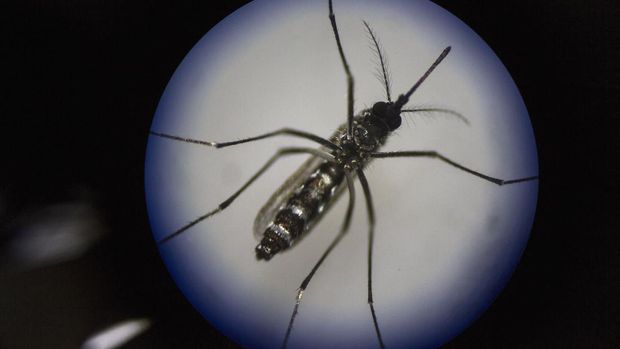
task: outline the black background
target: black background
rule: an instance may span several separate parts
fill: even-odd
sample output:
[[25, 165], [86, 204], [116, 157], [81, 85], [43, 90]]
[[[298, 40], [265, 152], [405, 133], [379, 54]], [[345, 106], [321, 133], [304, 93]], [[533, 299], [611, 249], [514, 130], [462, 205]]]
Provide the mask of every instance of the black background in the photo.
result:
[[[215, 6], [203, 1], [154, 2], [142, 0], [44, 1], [30, 0], [0, 5], [0, 57], [2, 76], [0, 95], [1, 168], [0, 173], [0, 248], [7, 248], [21, 216], [40, 207], [75, 199], [79, 188], [85, 188], [104, 218], [107, 233], [103, 241], [81, 259], [24, 272], [0, 272], [0, 348], [76, 348], [94, 331], [126, 318], [147, 316], [155, 320], [153, 328], [127, 345], [131, 348], [235, 347], [233, 343], [213, 330], [185, 300], [167, 274], [150, 234], [143, 195], [143, 164], [148, 129], [158, 101], [176, 66], [193, 46], [211, 27], [242, 4], [238, 0]], [[619, 295], [618, 194], [619, 180], [618, 69], [620, 5], [612, 1], [476, 1], [436, 1], [469, 25], [490, 45], [510, 71], [528, 106], [538, 144], [541, 177], [538, 210], [529, 245], [510, 283], [489, 310], [468, 330], [447, 344], [445, 348], [620, 348]]]

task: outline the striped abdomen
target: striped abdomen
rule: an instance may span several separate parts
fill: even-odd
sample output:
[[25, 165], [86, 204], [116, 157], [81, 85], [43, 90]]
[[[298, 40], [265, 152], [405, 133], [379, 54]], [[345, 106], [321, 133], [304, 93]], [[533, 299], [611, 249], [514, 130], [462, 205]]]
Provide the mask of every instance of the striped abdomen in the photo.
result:
[[284, 204], [274, 211], [273, 219], [268, 224], [262, 235], [262, 239], [256, 250], [258, 258], [270, 259], [276, 253], [289, 247], [316, 223], [320, 218], [324, 210], [331, 204], [345, 177], [343, 170], [335, 164], [320, 160], [318, 165], [313, 166], [311, 172], [302, 183], [298, 185], [286, 200]]

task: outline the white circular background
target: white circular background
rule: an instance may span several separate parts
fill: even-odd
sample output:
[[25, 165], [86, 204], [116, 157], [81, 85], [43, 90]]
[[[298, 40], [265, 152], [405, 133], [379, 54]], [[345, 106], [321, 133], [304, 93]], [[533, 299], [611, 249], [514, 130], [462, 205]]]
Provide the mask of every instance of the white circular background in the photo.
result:
[[[375, 159], [366, 171], [374, 198], [377, 219], [373, 275], [375, 306], [386, 347], [436, 347], [458, 334], [486, 309], [507, 281], [527, 242], [535, 210], [538, 182], [533, 181], [500, 187], [431, 158]], [[386, 98], [382, 85], [374, 76], [377, 66], [361, 19], [370, 22], [387, 54], [391, 71], [393, 99], [411, 87], [447, 45], [453, 50], [412, 97], [410, 105], [450, 108], [467, 116], [470, 126], [446, 115], [407, 117], [383, 150], [437, 150], [454, 161], [494, 177], [508, 179], [538, 175], [535, 142], [525, 106], [506, 69], [484, 42], [462, 22], [441, 8], [427, 1], [383, 1], [335, 0], [334, 9], [344, 49], [355, 78], [355, 112]], [[151, 130], [185, 137], [214, 141], [228, 141], [256, 135], [287, 126], [328, 137], [346, 118], [346, 82], [328, 17], [327, 1], [254, 1], [231, 14], [202, 38], [179, 66], [161, 99]], [[339, 229], [346, 206], [346, 193], [299, 245], [267, 262], [255, 259], [252, 226], [256, 213], [276, 188], [307, 158], [299, 155], [282, 159], [226, 210], [160, 246], [162, 256], [183, 293], [211, 323], [243, 347], [280, 347], [292, 310], [297, 288]], [[146, 191], [150, 219], [156, 239], [160, 239], [216, 206], [240, 187], [280, 146], [317, 146], [311, 142], [289, 137], [279, 137], [218, 150], [152, 136], [149, 140], [146, 164]], [[378, 347], [366, 298], [367, 218], [361, 187], [357, 186], [357, 203], [350, 232], [320, 268], [305, 293], [289, 344], [291, 348]]]

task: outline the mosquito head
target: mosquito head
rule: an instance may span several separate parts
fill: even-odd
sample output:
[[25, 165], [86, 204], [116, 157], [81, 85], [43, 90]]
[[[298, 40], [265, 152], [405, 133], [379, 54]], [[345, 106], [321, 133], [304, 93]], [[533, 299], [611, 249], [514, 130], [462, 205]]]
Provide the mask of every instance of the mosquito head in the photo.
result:
[[400, 109], [394, 103], [390, 102], [378, 102], [373, 105], [372, 110], [372, 116], [376, 118], [386, 125], [387, 125], [390, 132], [400, 127], [402, 120], [400, 114]]

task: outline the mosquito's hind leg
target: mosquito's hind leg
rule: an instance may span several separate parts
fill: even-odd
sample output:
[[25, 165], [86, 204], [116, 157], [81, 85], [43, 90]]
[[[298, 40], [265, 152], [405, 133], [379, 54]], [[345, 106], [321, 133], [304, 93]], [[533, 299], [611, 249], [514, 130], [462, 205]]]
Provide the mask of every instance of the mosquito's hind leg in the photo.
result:
[[338, 234], [331, 243], [314, 266], [310, 272], [305, 278], [301, 284], [297, 292], [296, 301], [294, 307], [281, 348], [286, 348], [293, 326], [303, 294], [315, 273], [326, 258], [347, 232], [349, 228], [355, 202], [355, 192], [353, 179], [347, 172], [346, 178], [349, 194], [349, 200], [347, 209], [343, 223]]
[[221, 148], [268, 138], [281, 135], [287, 135], [311, 140], [333, 150], [341, 149], [337, 145], [322, 137], [304, 131], [288, 128], [281, 128], [281, 129], [256, 136], [235, 141], [223, 142], [219, 142], [205, 141], [188, 138], [157, 132], [151, 131], [150, 134], [160, 137], [178, 141], [203, 145], [217, 148]]
[[352, 129], [354, 113], [354, 80], [349, 67], [348, 63], [344, 54], [339, 34], [337, 27], [335, 16], [333, 10], [332, 0], [329, 0], [329, 17], [334, 34], [338, 49], [341, 60], [346, 74], [347, 80], [347, 102], [348, 100], [347, 109], [347, 137], [350, 139], [352, 136]]
[[219, 204], [217, 208], [197, 218], [176, 231], [159, 240], [160, 244], [165, 242], [182, 233], [191, 227], [204, 220], [222, 211], [226, 208], [246, 189], [259, 177], [281, 157], [285, 155], [298, 154], [309, 154], [323, 158], [328, 161], [333, 161], [333, 157], [329, 154], [313, 148], [287, 147], [279, 150], [238, 190], [226, 200]]
[[381, 348], [385, 348], [385, 345], [383, 341], [374, 307], [374, 303], [372, 289], [372, 269], [373, 263], [372, 259], [374, 246], [374, 235], [375, 219], [374, 208], [369, 185], [365, 176], [362, 170], [358, 168], [357, 174], [364, 192], [366, 203], [369, 224], [368, 237], [368, 256], [367, 260], [368, 264], [368, 304], [369, 304], [378, 341]]
[[463, 166], [435, 151], [397, 151], [395, 152], [380, 152], [368, 154], [374, 158], [384, 158], [407, 157], [423, 157], [436, 158], [456, 168], [498, 185], [504, 185], [528, 181], [539, 179], [538, 176], [533, 176], [507, 180], [500, 179], [492, 177]]

